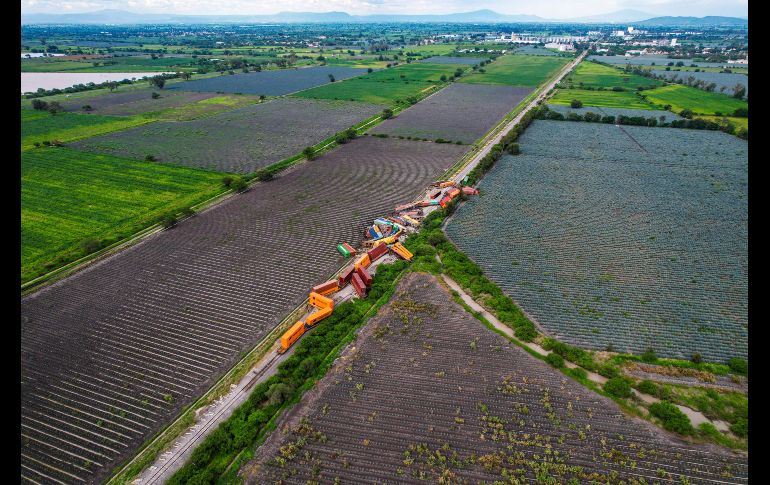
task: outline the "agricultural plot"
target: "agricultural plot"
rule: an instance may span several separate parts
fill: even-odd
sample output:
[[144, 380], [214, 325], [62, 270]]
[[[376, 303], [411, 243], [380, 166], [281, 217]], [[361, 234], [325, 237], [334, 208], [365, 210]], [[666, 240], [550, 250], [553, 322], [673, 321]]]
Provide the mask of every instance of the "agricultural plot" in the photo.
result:
[[137, 117], [123, 117], [103, 116], [74, 113], [63, 113], [52, 115], [46, 111], [35, 111], [27, 109], [21, 109], [21, 146], [22, 150], [33, 148], [35, 143], [57, 140], [63, 142], [67, 142], [128, 128], [147, 123], [153, 120]]
[[[86, 100], [79, 99], [66, 101], [61, 103], [64, 109], [68, 111], [83, 112], [83, 106], [90, 106], [93, 114], [114, 115], [128, 116], [180, 106], [217, 96], [215, 93], [171, 92], [164, 90], [143, 88], [139, 89], [106, 93], [99, 96], [90, 97]], [[151, 96], [157, 91], [159, 98], [155, 99]]]
[[651, 347], [660, 356], [687, 359], [699, 352], [706, 361], [725, 362], [733, 357], [747, 358], [747, 142], [721, 132], [537, 120], [520, 138], [522, 155], [504, 157], [480, 182], [481, 197], [473, 198], [460, 208], [446, 229], [448, 237], [473, 260], [548, 333], [575, 345], [591, 349], [641, 353]]
[[424, 63], [441, 64], [458, 64], [473, 65], [478, 64], [482, 61], [486, 60], [486, 58], [474, 57], [463, 57], [441, 56], [433, 56], [419, 61]]
[[408, 136], [433, 140], [441, 138], [445, 140], [472, 143], [482, 135], [524, 99], [533, 90], [529, 88], [520, 88], [509, 86], [454, 83], [404, 111], [376, 126], [370, 133], [383, 133], [393, 136]]
[[618, 91], [604, 90], [600, 91], [594, 90], [568, 89], [558, 89], [554, 95], [548, 101], [553, 104], [568, 105], [575, 99], [580, 100], [584, 106], [592, 106], [606, 108], [646, 109], [652, 110], [657, 108], [633, 91]]
[[236, 93], [275, 96], [279, 96], [329, 83], [331, 75], [338, 81], [366, 73], [366, 69], [361, 69], [342, 67], [325, 66], [294, 69], [243, 73], [190, 81], [168, 87], [171, 90], [178, 90], [204, 92]]
[[731, 114], [738, 108], [748, 109], [748, 102], [723, 94], [707, 92], [703, 90], [692, 87], [677, 84], [673, 84], [647, 91], [642, 94], [647, 100], [660, 106], [671, 105], [671, 110], [677, 112], [687, 109], [701, 115]]
[[657, 118], [664, 117], [666, 122], [683, 119], [682, 117], [671, 112], [665, 111], [642, 109], [609, 108], [607, 107], [596, 107], [592, 106], [579, 108], [572, 108], [568, 105], [552, 104], [546, 106], [551, 110], [561, 113], [566, 116], [570, 111], [580, 115], [591, 112], [605, 116], [616, 116], [639, 117], [649, 118], [653, 117]]
[[21, 300], [21, 474], [29, 480], [100, 483], [144, 442], [205, 391], [249, 349], [308, 295], [308, 290], [344, 263], [335, 246], [343, 240], [357, 246], [361, 242], [363, 228], [401, 202], [410, 200], [461, 156], [465, 147], [366, 137], [353, 141], [271, 181], [258, 186], [71, 277]]
[[515, 54], [522, 55], [547, 56], [558, 56], [566, 54], [542, 47], [527, 45], [522, 47], [517, 47], [515, 50]]
[[307, 146], [316, 144], [337, 132], [345, 129], [380, 111], [380, 106], [359, 103], [282, 98], [237, 109], [200, 119], [182, 122], [159, 122], [146, 126], [80, 141], [72, 146], [91, 152], [115, 155], [142, 160], [149, 154], [161, 162], [228, 172], [249, 173], [293, 155]]
[[567, 80], [577, 87], [583, 88], [594, 87], [612, 88], [617, 86], [631, 90], [635, 90], [639, 87], [661, 86], [665, 83], [660, 80], [645, 77], [635, 74], [628, 74], [617, 68], [592, 62], [581, 62]]
[[748, 483], [747, 456], [687, 443], [641, 420], [625, 416], [614, 402], [589, 390], [485, 327], [456, 303], [432, 275], [411, 274], [400, 282], [392, 299], [360, 332], [354, 347], [345, 351], [336, 366], [305, 396], [300, 404], [276, 424], [276, 430], [290, 428], [290, 433], [273, 432], [239, 474], [246, 484], [364, 483], [635, 483]]
[[544, 56], [514, 55], [506, 55], [498, 58], [490, 64], [484, 67], [485, 73], [477, 71], [461, 78], [460, 81], [467, 83], [498, 84], [517, 86], [527, 86], [536, 87], [569, 62], [568, 58]]
[[722, 63], [705, 62], [695, 61], [691, 59], [672, 59], [664, 57], [652, 56], [633, 56], [629, 57], [617, 55], [615, 56], [602, 56], [592, 55], [587, 57], [588, 60], [596, 60], [603, 63], [625, 65], [625, 64], [651, 66], [661, 66], [665, 67], [670, 63], [684, 62], [684, 66], [703, 67], [718, 67], [729, 68], [735, 66], [726, 62]]
[[441, 82], [440, 76], [451, 77], [459, 66], [453, 65], [413, 63], [379, 71], [347, 80], [341, 83], [331, 83], [294, 94], [297, 97], [316, 99], [326, 99], [359, 101], [389, 106], [399, 99], [404, 100], [409, 97], [418, 95], [432, 88]]
[[162, 165], [76, 151], [66, 148], [49, 148], [24, 151], [21, 156], [21, 242], [22, 246], [21, 279], [25, 282], [61, 264], [82, 257], [81, 243], [89, 239], [100, 240], [120, 240], [153, 223], [163, 214], [175, 208], [182, 208], [207, 199], [222, 191], [222, 174], [187, 168]]
[[133, 72], [189, 70], [195, 69], [197, 60], [189, 57], [165, 57], [154, 59], [148, 56], [127, 56], [108, 58], [84, 60], [61, 60], [54, 58], [39, 58], [23, 60], [21, 67], [21, 72]]
[[682, 79], [686, 81], [690, 79], [703, 81], [707, 84], [713, 83], [716, 84], [715, 92], [719, 92], [730, 95], [734, 92], [734, 88], [739, 84], [743, 85], [746, 89], [746, 98], [748, 96], [749, 79], [747, 75], [740, 73], [699, 72], [688, 71], [684, 72], [666, 71], [662, 69], [657, 69], [652, 71], [655, 75], [664, 76], [670, 80]]

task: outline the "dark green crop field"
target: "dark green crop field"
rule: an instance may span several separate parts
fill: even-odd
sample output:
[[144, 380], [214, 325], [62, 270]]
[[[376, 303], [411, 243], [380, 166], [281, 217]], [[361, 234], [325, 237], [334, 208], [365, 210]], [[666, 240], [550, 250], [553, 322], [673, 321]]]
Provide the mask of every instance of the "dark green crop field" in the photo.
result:
[[569, 62], [569, 58], [546, 56], [506, 55], [499, 58], [483, 68], [486, 72], [477, 71], [462, 78], [460, 82], [499, 84], [518, 86], [537, 86]]
[[42, 148], [21, 152], [22, 174], [22, 259], [21, 263], [22, 283], [86, 254], [80, 244], [87, 239], [104, 240], [120, 240], [155, 222], [162, 214], [203, 201], [223, 191], [221, 173], [82, 152], [66, 148]]
[[393, 68], [377, 71], [340, 82], [329, 83], [294, 95], [299, 97], [321, 99], [331, 99], [361, 101], [389, 106], [399, 99], [403, 100], [410, 96], [415, 96], [441, 82], [441, 76], [451, 77], [457, 68], [464, 69], [468, 66], [446, 64], [411, 63]]
[[597, 63], [584, 61], [579, 64], [572, 74], [567, 77], [567, 81], [577, 87], [592, 87], [596, 88], [601, 87], [605, 88], [622, 87], [626, 89], [633, 90], [640, 86], [646, 87], [651, 86], [661, 86], [665, 83], [660, 80], [645, 77], [635, 74], [626, 73], [621, 69]]
[[53, 115], [45, 111], [37, 111], [21, 109], [21, 146], [22, 150], [33, 148], [35, 142], [39, 143], [56, 140], [66, 142], [123, 129], [153, 121], [147, 118], [132, 116], [104, 116], [65, 112]]

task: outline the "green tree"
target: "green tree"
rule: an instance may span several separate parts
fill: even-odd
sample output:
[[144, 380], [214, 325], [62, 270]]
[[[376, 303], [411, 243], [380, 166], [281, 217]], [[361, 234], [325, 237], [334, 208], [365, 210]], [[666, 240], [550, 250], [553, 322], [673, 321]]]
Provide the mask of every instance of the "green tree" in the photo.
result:
[[603, 386], [604, 391], [613, 396], [621, 398], [625, 398], [630, 397], [632, 393], [630, 384], [629, 384], [628, 380], [622, 377], [614, 377], [607, 380]]
[[313, 160], [315, 157], [315, 150], [310, 146], [303, 148], [302, 155], [308, 160]]
[[381, 115], [382, 119], [387, 119], [392, 117], [393, 116], [393, 112], [391, 108], [385, 108], [382, 112], [383, 113]]

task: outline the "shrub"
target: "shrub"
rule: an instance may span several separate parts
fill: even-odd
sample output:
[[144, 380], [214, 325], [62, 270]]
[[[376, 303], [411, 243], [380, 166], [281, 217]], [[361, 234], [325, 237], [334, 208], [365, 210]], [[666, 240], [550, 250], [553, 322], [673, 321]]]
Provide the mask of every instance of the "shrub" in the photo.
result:
[[650, 363], [654, 363], [657, 361], [657, 357], [653, 349], [652, 348], [648, 348], [642, 355], [641, 353], [641, 359], [643, 362]]
[[506, 150], [509, 154], [513, 155], [517, 155], [520, 154], [520, 148], [518, 143], [512, 143], [508, 145], [507, 144]]
[[160, 94], [156, 92], [153, 92], [151, 95], [152, 99], [156, 99], [160, 98]]
[[735, 357], [728, 360], [728, 365], [735, 373], [743, 375], [748, 375], [748, 365], [747, 361], [741, 358]]
[[255, 178], [259, 181], [265, 182], [273, 179], [273, 173], [265, 169], [260, 169], [255, 172]]
[[392, 117], [393, 116], [393, 112], [391, 108], [386, 108], [382, 111], [381, 115], [382, 119], [387, 119]]
[[702, 363], [702, 357], [700, 353], [696, 352], [697, 353], [693, 353], [690, 360], [695, 364], [699, 364]]
[[302, 152], [303, 156], [308, 160], [313, 160], [315, 157], [315, 150], [310, 146], [306, 147], [302, 150]]
[[693, 114], [694, 114], [692, 110], [688, 109], [684, 109], [678, 114], [684, 118], [688, 119], [692, 119]]
[[538, 334], [536, 330], [532, 324], [522, 324], [516, 328], [515, 332], [515, 336], [521, 340], [526, 342], [530, 342], [536, 338]]
[[627, 398], [631, 396], [631, 387], [627, 379], [620, 377], [613, 377], [608, 380], [603, 386], [604, 391], [612, 396], [620, 398]]
[[85, 105], [83, 105], [82, 108], [83, 111], [89, 112], [93, 111], [93, 109], [91, 105], [87, 104]]
[[225, 176], [224, 178], [223, 176], [222, 182], [224, 186], [229, 188], [230, 187], [233, 180], [233, 177], [231, 176]]
[[587, 374], [586, 370], [585, 370], [580, 367], [574, 367], [576, 368], [569, 369], [568, 372], [569, 374], [579, 380], [583, 380], [587, 379]]
[[248, 184], [247, 181], [240, 177], [234, 177], [229, 187], [238, 192], [242, 192], [246, 190], [248, 188]]
[[581, 108], [583, 105], [582, 101], [577, 99], [573, 99], [570, 104], [571, 108], [576, 108], [574, 109]]
[[85, 253], [89, 254], [95, 252], [101, 248], [101, 242], [93, 238], [89, 238], [81, 242], [81, 248]]
[[614, 365], [608, 364], [604, 364], [599, 366], [599, 368], [595, 370], [600, 376], [604, 376], [608, 379], [612, 379], [613, 377], [617, 377], [620, 375], [620, 371]]
[[47, 110], [49, 104], [45, 101], [37, 99], [33, 99], [32, 101], [32, 105], [33, 109], [38, 110]]
[[654, 396], [658, 394], [658, 386], [653, 382], [649, 380], [644, 380], [635, 387], [641, 392]]
[[736, 422], [730, 426], [730, 430], [737, 436], [745, 439], [748, 435], [748, 418], [739, 418]]
[[169, 213], [161, 217], [160, 223], [164, 228], [168, 229], [176, 225], [177, 221], [176, 215], [172, 213]]
[[673, 404], [667, 401], [662, 401], [657, 403], [653, 403], [649, 409], [650, 414], [661, 420], [663, 426], [666, 430], [686, 435], [691, 435], [694, 431], [689, 419], [682, 411]]
[[558, 354], [554, 352], [552, 352], [547, 355], [545, 360], [551, 365], [556, 368], [560, 368], [564, 366], [564, 361], [562, 357]]
[[145, 161], [149, 161], [152, 162], [157, 161], [157, 159], [154, 155], [148, 154], [145, 157]]

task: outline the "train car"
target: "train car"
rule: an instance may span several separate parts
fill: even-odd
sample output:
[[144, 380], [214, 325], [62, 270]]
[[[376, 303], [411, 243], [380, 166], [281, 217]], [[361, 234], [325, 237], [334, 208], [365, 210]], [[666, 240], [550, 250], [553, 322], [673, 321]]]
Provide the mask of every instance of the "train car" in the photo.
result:
[[283, 354], [287, 350], [303, 335], [306, 330], [306, 326], [305, 321], [299, 320], [281, 337], [280, 342], [280, 347], [278, 351], [279, 354]]

